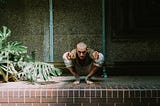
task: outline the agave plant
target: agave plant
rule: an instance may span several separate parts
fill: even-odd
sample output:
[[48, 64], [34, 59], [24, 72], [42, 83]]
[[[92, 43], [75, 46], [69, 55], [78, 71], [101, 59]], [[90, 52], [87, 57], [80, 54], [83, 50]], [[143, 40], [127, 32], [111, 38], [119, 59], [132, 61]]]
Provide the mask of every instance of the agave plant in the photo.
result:
[[31, 57], [27, 55], [27, 47], [22, 45], [23, 44], [17, 41], [12, 41], [6, 42], [7, 39], [10, 35], [11, 37], [11, 31], [5, 26], [1, 27], [3, 28], [1, 32], [0, 30], [0, 73], [3, 77], [5, 79], [2, 79], [6, 82], [10, 79], [8, 78], [14, 79], [14, 81], [20, 78], [30, 81], [37, 81], [37, 78], [40, 78], [44, 80], [48, 80], [51, 76], [56, 76], [61, 74], [61, 70], [57, 68], [55, 68], [53, 64], [51, 64], [43, 62], [31, 62], [32, 58]]

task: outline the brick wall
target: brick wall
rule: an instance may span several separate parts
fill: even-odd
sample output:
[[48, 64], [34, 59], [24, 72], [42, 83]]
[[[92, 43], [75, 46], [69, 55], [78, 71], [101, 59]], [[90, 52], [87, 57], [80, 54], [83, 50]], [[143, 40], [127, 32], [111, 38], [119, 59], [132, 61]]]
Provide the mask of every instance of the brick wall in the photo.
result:
[[13, 89], [9, 88], [5, 89], [0, 89], [0, 106], [50, 106], [159, 106], [160, 104], [160, 90], [158, 89], [145, 89], [141, 88], [135, 89], [119, 89], [99, 88], [95, 87], [85, 88], [85, 90], [82, 86], [82, 88], [73, 88], [75, 89], [69, 88], [65, 89], [51, 88], [43, 89], [45, 88], [39, 88], [33, 89], [28, 88], [22, 89], [24, 88]]

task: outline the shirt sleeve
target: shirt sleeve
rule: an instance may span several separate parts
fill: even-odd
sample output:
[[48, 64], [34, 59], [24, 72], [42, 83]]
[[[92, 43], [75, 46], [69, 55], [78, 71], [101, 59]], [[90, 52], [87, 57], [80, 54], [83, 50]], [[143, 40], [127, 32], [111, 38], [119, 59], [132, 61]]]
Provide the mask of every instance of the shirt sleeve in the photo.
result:
[[88, 48], [87, 51], [88, 52], [90, 57], [94, 60], [93, 54], [94, 50], [90, 48]]
[[76, 49], [74, 49], [70, 52], [73, 53], [75, 58], [76, 58]]

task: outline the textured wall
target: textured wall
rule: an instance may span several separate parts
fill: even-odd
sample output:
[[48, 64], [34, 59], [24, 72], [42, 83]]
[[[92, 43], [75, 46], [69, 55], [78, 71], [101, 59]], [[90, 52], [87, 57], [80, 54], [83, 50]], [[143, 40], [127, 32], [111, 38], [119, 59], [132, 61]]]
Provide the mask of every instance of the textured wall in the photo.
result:
[[[53, 0], [54, 2], [54, 17], [54, 53], [55, 61], [62, 61], [62, 56], [64, 52], [73, 49], [75, 46], [79, 41], [83, 41], [85, 42], [97, 50], [101, 51], [101, 16], [101, 2], [98, 0]], [[12, 31], [12, 39], [18, 40], [23, 42], [27, 47], [28, 45], [29, 53], [36, 50], [36, 59], [39, 60], [44, 61], [44, 60], [48, 53], [48, 47], [49, 49], [47, 42], [49, 38], [48, 36], [49, 32], [49, 0], [7, 0], [6, 4], [2, 8], [0, 13], [2, 18], [0, 20], [0, 26], [5, 25], [9, 27]]]
[[55, 0], [54, 5], [54, 10], [55, 8], [54, 15], [54, 32], [55, 40], [54, 38], [55, 51], [56, 55], [55, 56], [55, 60], [57, 61], [61, 60], [61, 58], [64, 52], [72, 50], [79, 41], [83, 41], [87, 43], [90, 47], [95, 49], [99, 51], [101, 51], [102, 46], [101, 39], [101, 15], [101, 4], [100, 0]]
[[[62, 56], [64, 52], [72, 50], [79, 41], [83, 41], [87, 43], [90, 47], [102, 52], [102, 39], [101, 35], [102, 29], [101, 24], [102, 20], [101, 13], [101, 0], [53, 0], [54, 14], [54, 55], [55, 61], [60, 62], [62, 61]], [[32, 51], [36, 51], [36, 59], [43, 61], [48, 58], [49, 48], [48, 44], [49, 38], [49, 0], [6, 0], [6, 3], [0, 5], [0, 26], [5, 25], [12, 30], [12, 35], [11, 40], [17, 40], [21, 42], [28, 47], [28, 51], [29, 55]], [[132, 39], [128, 40], [120, 40], [114, 41], [107, 32], [107, 63], [112, 63], [116, 61], [160, 61], [160, 50], [159, 46], [160, 44], [159, 40], [150, 39], [142, 40], [136, 40]]]
[[133, 62], [135, 61], [139, 62], [152, 61], [159, 61], [160, 59], [160, 50], [159, 46], [160, 44], [159, 40], [155, 40], [151, 39], [153, 40], [130, 40], [120, 41], [120, 40], [115, 42], [111, 42], [110, 45], [107, 58], [109, 60], [106, 62], [110, 63], [119, 62], [131, 61]]
[[5, 25], [12, 31], [12, 35], [10, 39], [10, 40], [14, 40], [21, 41], [24, 45], [28, 47], [28, 51], [29, 55], [32, 51], [36, 51], [36, 59], [39, 60], [43, 60], [43, 48], [44, 50], [43, 41], [45, 33], [44, 27], [46, 22], [46, 19], [48, 19], [48, 2], [45, 2], [48, 0], [10, 0], [6, 0], [6, 2], [0, 10], [1, 17], [0, 20], [0, 26]]

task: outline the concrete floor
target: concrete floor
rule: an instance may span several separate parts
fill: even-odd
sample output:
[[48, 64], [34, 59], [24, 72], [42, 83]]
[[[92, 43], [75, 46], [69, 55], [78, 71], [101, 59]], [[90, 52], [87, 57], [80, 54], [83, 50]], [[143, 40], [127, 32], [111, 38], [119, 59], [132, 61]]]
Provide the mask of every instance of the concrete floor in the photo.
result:
[[74, 85], [72, 82], [74, 81], [74, 77], [70, 76], [57, 76], [59, 77], [54, 77], [48, 81], [37, 80], [39, 81], [35, 83], [32, 83], [25, 81], [12, 82], [4, 83], [0, 83], [0, 89], [11, 88], [54, 88], [71, 89], [78, 89], [80, 88], [85, 89], [89, 88], [108, 89], [160, 89], [160, 76], [109, 76], [108, 78], [94, 77], [92, 78], [95, 83], [96, 84], [88, 85], [86, 84], [84, 80], [84, 77], [81, 78], [81, 82], [80, 85]]

